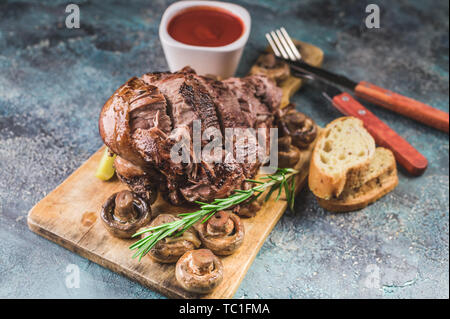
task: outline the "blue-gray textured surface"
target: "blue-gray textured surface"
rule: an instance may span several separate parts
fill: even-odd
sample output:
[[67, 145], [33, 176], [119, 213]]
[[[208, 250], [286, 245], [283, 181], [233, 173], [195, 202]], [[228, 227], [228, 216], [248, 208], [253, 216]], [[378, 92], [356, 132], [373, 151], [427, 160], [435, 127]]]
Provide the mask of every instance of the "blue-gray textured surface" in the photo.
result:
[[[79, 1], [81, 12], [81, 29], [67, 30], [64, 25], [66, 1], [0, 1], [0, 297], [49, 297], [160, 298], [159, 294], [84, 259], [30, 232], [26, 224], [26, 215], [29, 209], [62, 181], [102, 145], [97, 130], [97, 119], [100, 107], [113, 91], [129, 77], [149, 71], [164, 70], [166, 66], [157, 34], [159, 19], [170, 1]], [[297, 199], [295, 212], [286, 212], [266, 241], [234, 297], [239, 298], [263, 298], [374, 297], [397, 298], [422, 297], [449, 297], [449, 136], [373, 106], [369, 105], [373, 112], [393, 127], [430, 160], [429, 168], [421, 178], [410, 177], [401, 171], [399, 185], [393, 192], [368, 208], [355, 213], [331, 214], [320, 209], [310, 193], [303, 191]], [[364, 27], [365, 1], [243, 1], [237, 1], [249, 10], [253, 19], [252, 32], [238, 72], [243, 75], [266, 44], [263, 36], [269, 29], [285, 25], [294, 37], [317, 45], [325, 51], [325, 67], [342, 72], [356, 79], [367, 80], [420, 100], [448, 112], [449, 96], [449, 7], [447, 1], [372, 1], [381, 7], [381, 28], [368, 30]], [[308, 86], [294, 97], [297, 107], [323, 125], [340, 115], [321, 99], [317, 86]], [[80, 267], [80, 288], [66, 288], [66, 266], [73, 263]]]

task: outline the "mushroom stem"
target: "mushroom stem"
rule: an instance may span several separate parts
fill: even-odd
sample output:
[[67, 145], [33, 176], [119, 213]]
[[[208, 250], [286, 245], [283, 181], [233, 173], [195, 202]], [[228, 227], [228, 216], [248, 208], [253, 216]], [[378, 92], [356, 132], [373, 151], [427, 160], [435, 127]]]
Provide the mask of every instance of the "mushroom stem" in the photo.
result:
[[198, 250], [192, 250], [185, 252], [178, 261], [175, 268], [175, 275], [178, 282], [183, 288], [189, 291], [199, 293], [208, 293], [217, 287], [223, 279], [223, 265], [220, 259], [216, 256], [208, 249], [200, 249]]
[[229, 255], [239, 248], [242, 243], [244, 235], [244, 228], [238, 216], [235, 215], [227, 211], [219, 211], [206, 222], [198, 224], [196, 227], [200, 239], [205, 247], [211, 250], [215, 255]]
[[103, 205], [100, 214], [102, 222], [108, 231], [114, 236], [120, 238], [131, 238], [136, 231], [150, 222], [151, 218], [151, 209], [144, 199], [133, 193], [127, 190], [121, 192], [112, 194]]
[[208, 220], [208, 229], [209, 229], [211, 233], [226, 234], [227, 234], [231, 233], [234, 227], [234, 223], [230, 220], [230, 216], [227, 212], [223, 211], [219, 211], [212, 217]]
[[115, 205], [114, 214], [117, 219], [124, 222], [136, 219], [139, 216], [134, 207], [134, 198], [132, 192], [128, 190], [123, 190], [116, 195], [115, 201]]
[[214, 254], [209, 250], [205, 249], [201, 249], [197, 251], [197, 253], [192, 255], [192, 259], [191, 260], [190, 265], [192, 268], [193, 273], [200, 275], [203, 275], [210, 272], [214, 269]]

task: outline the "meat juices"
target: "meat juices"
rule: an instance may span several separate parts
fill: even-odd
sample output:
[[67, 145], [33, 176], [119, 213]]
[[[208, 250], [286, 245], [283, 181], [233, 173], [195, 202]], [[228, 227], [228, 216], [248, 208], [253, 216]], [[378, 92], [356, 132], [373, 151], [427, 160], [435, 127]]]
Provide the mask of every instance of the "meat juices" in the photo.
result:
[[[194, 70], [187, 67], [178, 72], [152, 73], [143, 75], [140, 79], [132, 78], [117, 90], [104, 106], [101, 112], [99, 122], [100, 135], [111, 151], [118, 155], [116, 171], [120, 179], [129, 185], [130, 189], [145, 192], [157, 187], [166, 199], [176, 205], [197, 201], [209, 202], [216, 198], [228, 197], [234, 189], [243, 189], [245, 178], [253, 178], [262, 163], [238, 163], [234, 159], [224, 162], [223, 159], [234, 158], [234, 154], [229, 154], [225, 148], [220, 155], [223, 162], [214, 163], [204, 162], [176, 163], [171, 160], [170, 152], [179, 137], [174, 135], [174, 129], [187, 135], [192, 140], [194, 120], [201, 120], [201, 134], [209, 128], [216, 129], [221, 135], [223, 146], [226, 128], [274, 128], [274, 115], [278, 110], [281, 99], [281, 90], [269, 79], [256, 75], [243, 78], [235, 78], [219, 81], [197, 75]], [[202, 146], [210, 142], [202, 140]], [[193, 153], [191, 148], [190, 155], [192, 160]]]

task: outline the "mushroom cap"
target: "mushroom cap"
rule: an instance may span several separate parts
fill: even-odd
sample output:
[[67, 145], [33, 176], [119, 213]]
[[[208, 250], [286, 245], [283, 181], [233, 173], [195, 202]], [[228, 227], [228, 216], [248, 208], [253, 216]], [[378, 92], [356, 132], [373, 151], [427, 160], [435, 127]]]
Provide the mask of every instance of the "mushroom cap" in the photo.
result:
[[278, 126], [281, 131], [282, 136], [291, 136], [293, 145], [301, 149], [307, 148], [315, 139], [317, 135], [317, 128], [314, 121], [310, 118], [302, 113], [295, 110], [293, 104], [281, 110], [279, 114]]
[[290, 74], [290, 70], [289, 66], [286, 62], [278, 60], [275, 57], [272, 53], [267, 52], [259, 57], [256, 62], [254, 66], [250, 69], [250, 74], [261, 74], [266, 76], [276, 81], [276, 82], [280, 82], [286, 79]]
[[133, 234], [135, 234], [137, 230], [149, 223], [151, 219], [151, 208], [144, 200], [134, 193], [133, 193], [133, 207], [137, 213], [135, 217], [128, 221], [115, 217], [115, 201], [119, 192], [111, 195], [104, 204], [100, 213], [101, 220], [108, 231], [114, 236], [120, 238], [131, 238]]
[[[148, 255], [154, 260], [161, 263], [174, 263], [186, 252], [200, 247], [201, 243], [196, 234], [194, 229], [190, 228], [184, 232], [180, 237], [167, 237], [160, 241], [149, 251]], [[159, 225], [179, 220], [179, 218], [169, 214], [160, 214], [152, 221], [149, 227], [159, 226]], [[145, 237], [151, 234], [146, 233], [141, 236]]]
[[301, 155], [300, 151], [295, 147], [291, 145], [292, 140], [290, 136], [286, 136], [278, 139], [278, 167], [283, 168], [293, 168], [299, 162]]
[[175, 273], [177, 281], [185, 290], [192, 292], [204, 294], [209, 292], [216, 288], [223, 280], [223, 265], [220, 259], [214, 255], [212, 251], [208, 249], [200, 249], [196, 250], [192, 250], [185, 253], [178, 261], [176, 265]]
[[129, 221], [137, 218], [138, 213], [134, 207], [134, 197], [132, 191], [124, 190], [126, 191], [121, 191], [116, 195], [115, 200], [115, 208], [114, 210], [115, 218], [123, 222]]
[[238, 216], [226, 211], [219, 211], [205, 222], [197, 225], [197, 229], [199, 237], [204, 246], [209, 249], [217, 255], [229, 255], [234, 252], [242, 245], [245, 233], [243, 224]]

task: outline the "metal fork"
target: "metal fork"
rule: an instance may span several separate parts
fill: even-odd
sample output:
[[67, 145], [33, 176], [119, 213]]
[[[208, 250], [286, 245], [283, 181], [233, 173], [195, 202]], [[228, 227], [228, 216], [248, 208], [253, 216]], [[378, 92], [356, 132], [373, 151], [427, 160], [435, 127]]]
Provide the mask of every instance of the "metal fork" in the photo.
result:
[[269, 43], [274, 53], [278, 57], [282, 57], [285, 59], [289, 59], [293, 61], [299, 61], [303, 58], [287, 32], [283, 26], [279, 29], [265, 34], [265, 36]]

